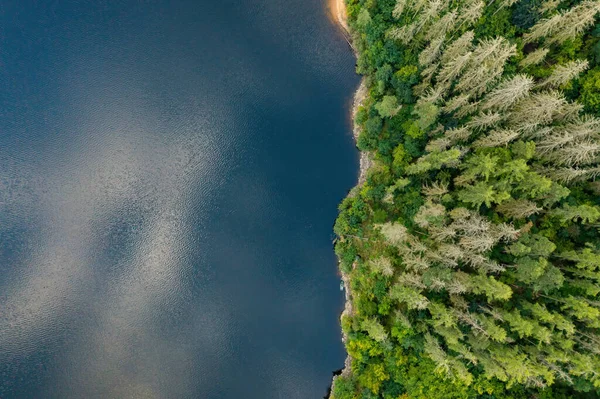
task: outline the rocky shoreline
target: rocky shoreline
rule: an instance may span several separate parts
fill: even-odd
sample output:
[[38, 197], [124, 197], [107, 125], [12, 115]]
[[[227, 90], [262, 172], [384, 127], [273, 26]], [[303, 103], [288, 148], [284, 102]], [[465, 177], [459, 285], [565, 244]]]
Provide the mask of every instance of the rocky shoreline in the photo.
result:
[[[335, 21], [341, 28], [350, 46], [356, 55], [356, 49], [352, 44], [351, 34], [347, 23], [344, 0], [329, 0], [329, 7]], [[360, 126], [355, 123], [355, 118], [359, 108], [367, 98], [368, 90], [364, 77], [354, 95], [351, 114], [350, 112], [354, 140], [357, 141], [361, 131]], [[366, 180], [367, 172], [372, 164], [372, 159], [371, 154], [364, 152], [360, 152], [359, 172], [357, 185], [349, 192], [350, 196], [354, 195]], [[340, 321], [345, 316], [353, 314], [353, 310], [351, 298], [350, 279], [349, 275], [340, 270], [341, 276], [345, 289], [345, 304], [344, 309], [340, 316]], [[351, 365], [351, 358], [348, 353], [342, 371], [333, 377], [332, 389], [335, 383], [335, 380], [339, 375], [346, 376], [350, 373]], [[346, 343], [347, 339], [347, 335], [342, 330], [342, 342]]]

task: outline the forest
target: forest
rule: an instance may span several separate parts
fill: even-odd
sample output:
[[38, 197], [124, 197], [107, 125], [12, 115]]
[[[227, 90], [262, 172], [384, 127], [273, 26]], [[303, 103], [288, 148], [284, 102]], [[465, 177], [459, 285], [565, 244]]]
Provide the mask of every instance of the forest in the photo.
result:
[[347, 0], [347, 12], [357, 54], [357, 72], [364, 76], [369, 94], [356, 113], [355, 123], [361, 130], [356, 146], [373, 160], [365, 183], [355, 188], [340, 206], [335, 232], [340, 268], [350, 283], [351, 311], [341, 318], [350, 365], [333, 383], [332, 399], [600, 398], [600, 180], [600, 87], [600, 25], [596, 25], [600, 1], [560, 0]]

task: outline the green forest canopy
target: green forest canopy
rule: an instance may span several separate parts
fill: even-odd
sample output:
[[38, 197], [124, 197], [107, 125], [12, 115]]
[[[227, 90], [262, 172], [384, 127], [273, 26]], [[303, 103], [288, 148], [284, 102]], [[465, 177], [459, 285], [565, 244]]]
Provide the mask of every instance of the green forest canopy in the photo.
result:
[[600, 398], [600, 190], [600, 70], [600, 27], [594, 27], [600, 1], [514, 0], [348, 0], [347, 9], [358, 53], [357, 70], [364, 75], [369, 92], [354, 121], [362, 128], [357, 145], [375, 159], [366, 181], [342, 203], [335, 227], [340, 268], [350, 277], [352, 312], [341, 319], [352, 368], [334, 381], [333, 399], [366, 398]]

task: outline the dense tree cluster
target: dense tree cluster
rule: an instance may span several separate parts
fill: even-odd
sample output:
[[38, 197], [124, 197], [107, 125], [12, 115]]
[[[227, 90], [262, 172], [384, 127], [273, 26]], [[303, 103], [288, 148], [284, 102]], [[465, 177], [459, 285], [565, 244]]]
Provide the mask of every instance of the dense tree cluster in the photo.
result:
[[348, 0], [348, 12], [358, 52], [358, 72], [364, 75], [370, 92], [355, 120], [361, 128], [357, 146], [375, 159], [364, 184], [356, 188], [342, 204], [335, 228], [341, 270], [349, 276], [353, 310], [341, 320], [352, 368], [334, 382], [333, 399], [368, 398], [600, 398], [600, 183], [595, 181], [600, 172], [600, 28], [594, 28], [600, 0]]

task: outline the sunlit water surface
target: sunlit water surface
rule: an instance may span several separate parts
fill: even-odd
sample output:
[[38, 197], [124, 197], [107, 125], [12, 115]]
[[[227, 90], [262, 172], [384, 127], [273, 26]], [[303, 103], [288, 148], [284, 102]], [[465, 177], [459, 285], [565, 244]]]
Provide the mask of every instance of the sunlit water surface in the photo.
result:
[[355, 181], [357, 161], [348, 127], [348, 104], [357, 80], [353, 73], [354, 60], [343, 38], [327, 18], [322, 0], [7, 0], [0, 3], [0, 398], [320, 398], [325, 394], [333, 370], [344, 365], [338, 318], [343, 302], [331, 242], [336, 206]]

